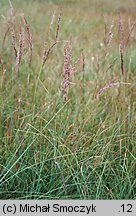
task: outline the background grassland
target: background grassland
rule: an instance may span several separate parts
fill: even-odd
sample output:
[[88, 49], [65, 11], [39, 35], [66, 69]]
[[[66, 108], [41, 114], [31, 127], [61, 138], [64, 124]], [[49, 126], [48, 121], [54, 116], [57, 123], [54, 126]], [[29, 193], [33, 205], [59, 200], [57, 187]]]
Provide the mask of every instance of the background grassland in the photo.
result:
[[[124, 31], [124, 41], [126, 41], [129, 31], [129, 24], [136, 22], [136, 5], [135, 0], [110, 1], [106, 0], [79, 1], [69, 0], [28, 0], [11, 0], [18, 16], [24, 13], [28, 21], [32, 35], [33, 45], [33, 55], [31, 67], [29, 63], [29, 53], [27, 52], [20, 65], [19, 72], [16, 74], [15, 59], [11, 36], [8, 33], [3, 43], [7, 25], [6, 18], [1, 17], [0, 22], [0, 56], [2, 60], [0, 67], [0, 199], [7, 199], [123, 199], [136, 199], [136, 181], [135, 176], [136, 170], [136, 62], [136, 33], [134, 28], [129, 41], [128, 50], [124, 54], [124, 63], [125, 73], [122, 77], [120, 65], [120, 56], [119, 49], [120, 39], [118, 29], [119, 12], [122, 18]], [[72, 63], [75, 67], [75, 71], [71, 79], [67, 102], [64, 102], [62, 95], [63, 78], [64, 48], [70, 42], [72, 49]], [[42, 70], [41, 65], [44, 46], [45, 41], [49, 48], [55, 36], [58, 13], [62, 11], [61, 25], [59, 31], [58, 43], [53, 49]], [[106, 20], [108, 31], [114, 19], [113, 38], [107, 50], [104, 46], [104, 19]], [[0, 0], [0, 13], [6, 17], [9, 17], [9, 1]], [[121, 82], [116, 87], [105, 89], [98, 99], [95, 98], [103, 87], [112, 82]], [[19, 17], [16, 22], [16, 36], [18, 37], [21, 22]], [[55, 13], [53, 25], [49, 26], [54, 12]], [[83, 54], [85, 59], [85, 67], [83, 71]]]

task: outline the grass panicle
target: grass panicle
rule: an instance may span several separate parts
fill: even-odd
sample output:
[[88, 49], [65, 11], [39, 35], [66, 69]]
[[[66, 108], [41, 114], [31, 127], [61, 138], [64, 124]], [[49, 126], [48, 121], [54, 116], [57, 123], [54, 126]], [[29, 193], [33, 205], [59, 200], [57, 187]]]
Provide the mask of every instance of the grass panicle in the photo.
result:
[[45, 44], [45, 48], [43, 53], [42, 62], [42, 68], [43, 68], [49, 56], [49, 55], [53, 49], [56, 44], [57, 44], [56, 40], [46, 51], [46, 42]]
[[[6, 13], [6, 1], [2, 0], [0, 11], [4, 18], [1, 22], [0, 29], [2, 39], [0, 43], [0, 148], [0, 199], [7, 199], [85, 199], [115, 199], [136, 199], [135, 189], [136, 181], [135, 176], [136, 166], [136, 150], [135, 146], [136, 140], [135, 126], [136, 118], [136, 65], [135, 61], [136, 57], [135, 47], [136, 43], [135, 24], [135, 18], [136, 4], [130, 4], [130, 0], [111, 1], [105, 0], [96, 6], [96, 2], [88, 0], [84, 1], [56, 1], [44, 1], [26, 0], [20, 1], [14, 0], [15, 11], [10, 1], [10, 10]], [[58, 19], [56, 11], [63, 5], [63, 22], [61, 22], [62, 12], [58, 13]], [[40, 46], [44, 44], [43, 37], [43, 28], [46, 33], [45, 47]], [[102, 22], [102, 15], [108, 14], [103, 27]], [[131, 23], [127, 18], [130, 11]], [[49, 24], [49, 16], [54, 12]], [[119, 9], [120, 13], [118, 18]]]
[[120, 54], [120, 59], [121, 71], [123, 77], [124, 75], [124, 56], [123, 58], [124, 50], [124, 36], [123, 25], [121, 16], [119, 13], [119, 26], [120, 40], [119, 48]]
[[17, 57], [17, 51], [16, 44], [16, 40], [15, 31], [13, 25], [10, 26], [10, 30], [12, 41], [12, 45], [15, 53], [15, 57]]
[[119, 87], [119, 82], [114, 82], [112, 81], [110, 82], [100, 89], [96, 96], [96, 99], [100, 99], [98, 98], [105, 92], [110, 89], [114, 87]]
[[24, 39], [24, 34], [22, 30], [21, 31], [19, 34], [19, 45], [16, 58], [16, 71], [18, 74], [20, 65], [22, 59], [23, 53]]
[[[51, 45], [50, 45], [48, 49], [47, 48], [47, 43], [45, 42], [43, 53], [42, 61], [42, 65], [41, 68], [43, 68], [45, 63], [47, 60], [50, 54], [54, 47], [58, 42], [58, 38], [60, 29], [61, 17], [61, 12], [58, 17], [57, 24], [56, 32], [55, 35], [55, 39]], [[53, 17], [54, 19], [54, 14]], [[51, 23], [53, 22], [52, 20]]]
[[33, 46], [32, 35], [30, 31], [30, 28], [27, 20], [25, 16], [23, 16], [24, 26], [26, 27], [26, 31], [28, 36], [27, 39], [29, 46], [29, 62], [31, 66], [32, 60]]
[[71, 60], [71, 47], [68, 45], [64, 47], [64, 64], [63, 69], [64, 77], [63, 84], [62, 95], [65, 102], [68, 100], [68, 94], [70, 82], [71, 75], [73, 74], [73, 68]]
[[128, 37], [127, 35], [127, 37], [125, 45], [125, 50], [127, 51], [129, 40], [130, 42], [130, 39], [135, 27], [135, 23], [133, 24], [129, 27]]
[[62, 13], [60, 11], [59, 17], [58, 15], [57, 26], [56, 30], [55, 41], [57, 42], [60, 30], [61, 19]]

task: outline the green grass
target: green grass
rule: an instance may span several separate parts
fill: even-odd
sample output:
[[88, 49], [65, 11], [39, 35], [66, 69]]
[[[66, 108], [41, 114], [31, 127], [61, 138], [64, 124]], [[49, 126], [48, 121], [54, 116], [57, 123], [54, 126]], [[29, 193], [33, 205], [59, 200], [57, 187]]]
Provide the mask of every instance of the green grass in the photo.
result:
[[[136, 199], [136, 181], [135, 177], [136, 169], [136, 87], [135, 81], [136, 77], [135, 50], [136, 40], [135, 42], [136, 33], [130, 40], [128, 47], [128, 52], [124, 54], [124, 59], [125, 75], [122, 77], [120, 66], [118, 25], [118, 12], [120, 11], [124, 22], [125, 30], [125, 35], [127, 35], [128, 18], [130, 17], [132, 24], [135, 20], [134, 1], [121, 1], [117, 4], [112, 1], [111, 6], [108, 0], [94, 1], [90, 2], [89, 0], [81, 1], [52, 1], [25, 1], [13, 0], [12, 2], [14, 7], [18, 13], [25, 12], [33, 38], [33, 57], [31, 67], [29, 64], [29, 53], [27, 52], [20, 66], [19, 73], [15, 72], [15, 60], [10, 33], [6, 38], [4, 46], [3, 45], [3, 38], [7, 28], [6, 22], [1, 18], [0, 33], [1, 31], [0, 54], [5, 70], [4, 77], [2, 73], [2, 63], [0, 66], [0, 199]], [[74, 64], [80, 57], [83, 51], [85, 58], [85, 67], [84, 76], [81, 63], [76, 65], [76, 71], [72, 77], [68, 97], [68, 101], [64, 102], [62, 95], [64, 46], [67, 44], [67, 41], [71, 41], [72, 51], [72, 63]], [[55, 33], [57, 17], [62, 7], [62, 17], [59, 35], [59, 41], [50, 54], [49, 57], [41, 71], [41, 64], [44, 41], [47, 41], [48, 46], [52, 43]], [[113, 41], [108, 49], [109, 56], [105, 57], [105, 48], [100, 45], [103, 41], [104, 29], [104, 21], [103, 16], [107, 16], [108, 22], [107, 24], [109, 28], [114, 18], [115, 22]], [[118, 86], [109, 89], [101, 94], [98, 100], [96, 97], [97, 93], [108, 83], [114, 79], [121, 82]], [[0, 10], [1, 14], [6, 15], [9, 5], [5, 0], [1, 0]], [[47, 34], [49, 28], [51, 17], [54, 11], [56, 12], [55, 19], [49, 37]], [[20, 18], [18, 18], [17, 33], [18, 35]], [[114, 62], [114, 65], [108, 70], [108, 66]]]

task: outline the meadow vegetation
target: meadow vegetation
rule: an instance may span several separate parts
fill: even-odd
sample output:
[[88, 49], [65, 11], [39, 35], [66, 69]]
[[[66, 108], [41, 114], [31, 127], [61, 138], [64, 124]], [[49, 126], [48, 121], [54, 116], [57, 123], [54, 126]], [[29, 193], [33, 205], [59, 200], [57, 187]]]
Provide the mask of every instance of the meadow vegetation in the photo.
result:
[[136, 30], [135, 25], [136, 17], [135, 13], [136, 9], [135, 0], [108, 1], [108, 0], [76, 1], [72, 0], [28, 0], [14, 0], [10, 1], [0, 0], [0, 7], [0, 31], [1, 35], [0, 42], [0, 199], [7, 199], [125, 199], [136, 199], [136, 180], [135, 176], [136, 170]]

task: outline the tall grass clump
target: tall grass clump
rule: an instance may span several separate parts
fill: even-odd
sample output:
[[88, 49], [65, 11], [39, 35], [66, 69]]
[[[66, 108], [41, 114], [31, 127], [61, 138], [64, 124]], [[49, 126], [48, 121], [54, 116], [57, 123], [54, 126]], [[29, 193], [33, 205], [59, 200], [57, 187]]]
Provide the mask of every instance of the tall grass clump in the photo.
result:
[[[135, 191], [136, 183], [135, 175], [136, 169], [136, 134], [135, 130], [136, 116], [135, 52], [136, 36], [134, 20], [135, 15], [131, 13], [131, 19], [121, 12], [108, 10], [103, 22], [100, 11], [103, 11], [100, 5], [96, 7], [87, 0], [83, 3], [68, 3], [64, 0], [61, 6], [67, 7], [58, 7], [58, 3], [31, 1], [35, 10], [31, 11], [32, 5], [25, 0], [20, 3], [16, 2], [16, 11], [10, 3], [10, 14], [5, 12], [1, 21], [0, 62], [0, 185], [0, 199], [136, 199]], [[103, 2], [108, 7], [106, 1]]]

